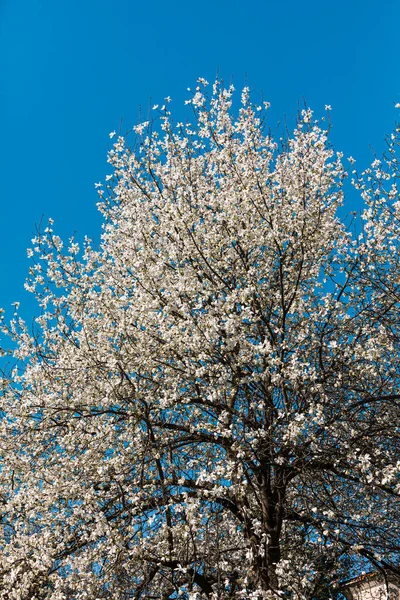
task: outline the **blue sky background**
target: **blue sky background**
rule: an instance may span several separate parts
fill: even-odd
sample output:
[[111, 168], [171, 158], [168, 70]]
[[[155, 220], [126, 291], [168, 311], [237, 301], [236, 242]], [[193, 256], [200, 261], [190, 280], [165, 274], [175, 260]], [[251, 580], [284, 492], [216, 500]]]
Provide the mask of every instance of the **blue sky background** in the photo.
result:
[[400, 0], [339, 0], [335, 2], [287, 0], [205, 0], [198, 2], [178, 0], [143, 2], [123, 0], [0, 0], [0, 74], [1, 168], [0, 305], [12, 315], [11, 302], [22, 300], [21, 314], [29, 320], [38, 310], [23, 287], [29, 264], [25, 251], [42, 216], [54, 218], [56, 231], [65, 239], [75, 232], [98, 240], [101, 224], [96, 208], [97, 196], [93, 185], [111, 172], [105, 158], [110, 145], [109, 132], [120, 127], [121, 118], [125, 131], [138, 121], [140, 110], [146, 113], [150, 103], [161, 103], [168, 94], [173, 100], [171, 107], [178, 118], [184, 117], [186, 91], [200, 75], [212, 82], [217, 74], [240, 89], [246, 81], [256, 94], [271, 102], [270, 123], [273, 128], [286, 117], [290, 127], [294, 122], [298, 107], [304, 100], [322, 117], [325, 104], [332, 104], [333, 140], [335, 148], [357, 158], [359, 167], [365, 167], [372, 157], [370, 146], [379, 152], [383, 149], [383, 136], [391, 131], [396, 116], [395, 103], [400, 101]]

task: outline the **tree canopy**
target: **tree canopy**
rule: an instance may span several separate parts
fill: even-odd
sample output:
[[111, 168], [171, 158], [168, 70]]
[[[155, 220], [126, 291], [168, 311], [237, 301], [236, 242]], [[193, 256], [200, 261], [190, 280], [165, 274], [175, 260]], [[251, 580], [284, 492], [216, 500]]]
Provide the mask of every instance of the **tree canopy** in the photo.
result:
[[167, 101], [150, 122], [137, 125], [129, 137], [118, 136], [108, 157], [114, 172], [99, 189], [103, 229], [99, 248], [87, 239], [82, 250], [73, 238], [64, 246], [51, 224], [33, 240], [31, 272], [27, 285], [42, 307], [33, 332], [18, 316], [6, 329], [16, 342], [12, 372], [4, 375], [0, 427], [0, 592], [5, 600], [145, 599], [232, 600], [279, 598], [310, 600], [335, 597], [340, 581], [369, 568], [400, 574], [400, 391], [399, 382], [400, 285], [398, 161], [399, 128], [389, 137], [386, 155], [363, 174], [352, 173], [353, 188], [365, 201], [360, 233], [344, 215], [346, 168], [329, 143], [329, 119], [316, 120], [311, 109], [303, 109], [293, 132], [276, 141], [265, 126], [268, 104], [254, 105], [246, 87], [236, 109], [234, 90], [217, 81], [209, 94], [205, 80], [200, 80], [188, 103], [192, 122], [174, 123]]

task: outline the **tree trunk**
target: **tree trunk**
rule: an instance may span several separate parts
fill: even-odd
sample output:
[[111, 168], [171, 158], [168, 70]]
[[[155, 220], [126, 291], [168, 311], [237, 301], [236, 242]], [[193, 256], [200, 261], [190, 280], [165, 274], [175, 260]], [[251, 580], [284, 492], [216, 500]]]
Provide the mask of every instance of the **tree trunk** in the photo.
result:
[[[263, 531], [267, 541], [264, 545], [264, 549], [258, 548], [259, 558], [263, 554], [262, 567], [260, 564], [260, 581], [265, 591], [278, 589], [278, 580], [276, 572], [276, 566], [279, 562], [281, 558], [280, 543], [280, 534], [282, 525], [283, 505], [283, 498], [282, 487], [280, 483], [281, 478], [275, 472], [275, 486], [271, 487], [271, 479], [270, 466], [265, 469], [266, 475], [261, 475], [261, 489], [262, 519]], [[260, 550], [264, 551], [260, 555]]]

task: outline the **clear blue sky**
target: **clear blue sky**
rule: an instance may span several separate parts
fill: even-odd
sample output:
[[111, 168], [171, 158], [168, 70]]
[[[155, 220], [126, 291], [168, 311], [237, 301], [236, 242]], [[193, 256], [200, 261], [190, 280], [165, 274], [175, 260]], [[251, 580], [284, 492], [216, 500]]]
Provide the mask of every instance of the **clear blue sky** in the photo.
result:
[[119, 128], [121, 117], [126, 130], [138, 121], [140, 106], [146, 112], [150, 101], [160, 103], [167, 94], [173, 98], [172, 109], [182, 115], [186, 90], [200, 75], [212, 82], [217, 74], [240, 89], [246, 79], [251, 88], [271, 102], [270, 121], [272, 127], [286, 116], [290, 125], [303, 99], [322, 116], [325, 104], [332, 104], [333, 140], [336, 148], [354, 156], [363, 167], [371, 157], [369, 146], [382, 151], [384, 134], [390, 132], [397, 112], [393, 107], [400, 99], [400, 0], [337, 0], [333, 2], [289, 0], [204, 0], [200, 2], [178, 0], [142, 2], [128, 0], [0, 0], [0, 75], [1, 167], [0, 305], [9, 311], [11, 301], [22, 300], [22, 314], [29, 319], [36, 310], [22, 288], [29, 264], [25, 251], [42, 216], [54, 218], [57, 231], [65, 238], [73, 233], [98, 238], [100, 220], [95, 207], [97, 200], [94, 184], [110, 172], [105, 157], [110, 144], [108, 133]]

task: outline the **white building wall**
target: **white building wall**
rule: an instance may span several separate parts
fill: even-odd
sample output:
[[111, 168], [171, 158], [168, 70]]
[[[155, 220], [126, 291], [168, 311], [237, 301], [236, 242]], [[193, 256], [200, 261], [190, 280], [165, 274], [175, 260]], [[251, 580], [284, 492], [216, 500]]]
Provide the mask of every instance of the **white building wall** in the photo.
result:
[[361, 582], [348, 588], [345, 592], [349, 600], [400, 600], [399, 588], [394, 583], [389, 583], [389, 595], [387, 592], [386, 586], [384, 582], [376, 580]]

